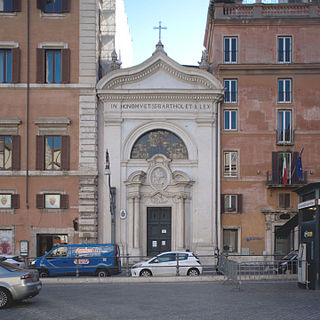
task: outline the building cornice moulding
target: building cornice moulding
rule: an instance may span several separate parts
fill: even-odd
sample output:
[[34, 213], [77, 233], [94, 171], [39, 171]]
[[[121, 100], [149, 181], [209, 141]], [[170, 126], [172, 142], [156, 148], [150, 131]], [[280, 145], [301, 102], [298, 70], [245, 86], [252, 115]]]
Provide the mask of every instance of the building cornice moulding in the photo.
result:
[[147, 93], [133, 94], [135, 93], [130, 94], [126, 93], [120, 94], [121, 93], [115, 94], [110, 94], [104, 93], [98, 95], [99, 99], [104, 102], [119, 101], [201, 101], [220, 102], [220, 92], [216, 94], [183, 94], [185, 93], [177, 94], [169, 94], [167, 92], [162, 94], [153, 94]]
[[290, 64], [222, 64], [218, 65], [219, 73], [227, 74], [229, 73], [246, 74], [250, 73], [255, 74], [270, 74], [274, 75], [275, 72], [282, 72], [287, 74], [288, 72], [292, 73], [303, 74], [316, 74], [320, 73], [320, 63], [294, 63]]

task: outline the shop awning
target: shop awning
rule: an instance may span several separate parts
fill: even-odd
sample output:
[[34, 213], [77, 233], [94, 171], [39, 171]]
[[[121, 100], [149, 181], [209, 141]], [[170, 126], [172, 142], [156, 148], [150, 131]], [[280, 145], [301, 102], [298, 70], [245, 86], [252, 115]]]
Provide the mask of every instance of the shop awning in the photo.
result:
[[298, 214], [297, 214], [289, 220], [283, 225], [280, 227], [276, 229], [276, 236], [285, 236], [289, 234], [291, 230], [293, 230], [298, 224]]

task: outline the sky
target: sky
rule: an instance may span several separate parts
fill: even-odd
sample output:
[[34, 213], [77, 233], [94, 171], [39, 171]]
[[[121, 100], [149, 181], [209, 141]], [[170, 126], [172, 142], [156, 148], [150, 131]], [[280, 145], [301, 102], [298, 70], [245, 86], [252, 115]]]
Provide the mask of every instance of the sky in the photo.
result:
[[137, 65], [150, 57], [155, 50], [155, 46], [159, 40], [159, 31], [152, 28], [159, 26], [159, 20], [162, 24], [162, 27], [168, 28], [161, 31], [161, 41], [168, 56], [180, 64], [185, 65], [197, 65], [201, 58], [202, 52], [204, 49], [203, 45], [209, 0], [124, 0], [132, 40], [133, 50], [133, 65]]

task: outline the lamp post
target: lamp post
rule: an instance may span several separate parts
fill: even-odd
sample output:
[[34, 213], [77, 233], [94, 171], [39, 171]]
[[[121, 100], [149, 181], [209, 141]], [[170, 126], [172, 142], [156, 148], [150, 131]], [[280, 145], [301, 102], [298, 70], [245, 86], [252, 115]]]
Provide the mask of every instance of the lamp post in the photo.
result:
[[111, 222], [111, 242], [114, 243], [115, 243], [115, 211], [116, 205], [115, 203], [116, 189], [115, 187], [111, 187], [111, 177], [110, 162], [108, 149], [106, 149], [106, 155], [105, 172], [104, 172], [107, 177], [108, 181], [109, 201], [110, 206]]

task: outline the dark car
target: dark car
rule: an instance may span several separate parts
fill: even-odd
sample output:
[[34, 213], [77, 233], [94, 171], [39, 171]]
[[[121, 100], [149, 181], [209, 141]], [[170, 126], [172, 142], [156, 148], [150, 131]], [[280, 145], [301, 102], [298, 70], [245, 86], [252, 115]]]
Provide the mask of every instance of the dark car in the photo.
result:
[[0, 262], [0, 309], [9, 306], [12, 301], [17, 301], [36, 296], [40, 291], [42, 287], [42, 283], [39, 279], [39, 274], [37, 270], [29, 269], [24, 269], [5, 262]]
[[299, 251], [295, 250], [290, 252], [279, 261], [278, 269], [278, 273], [280, 274], [289, 273], [296, 274], [297, 272], [298, 252]]

